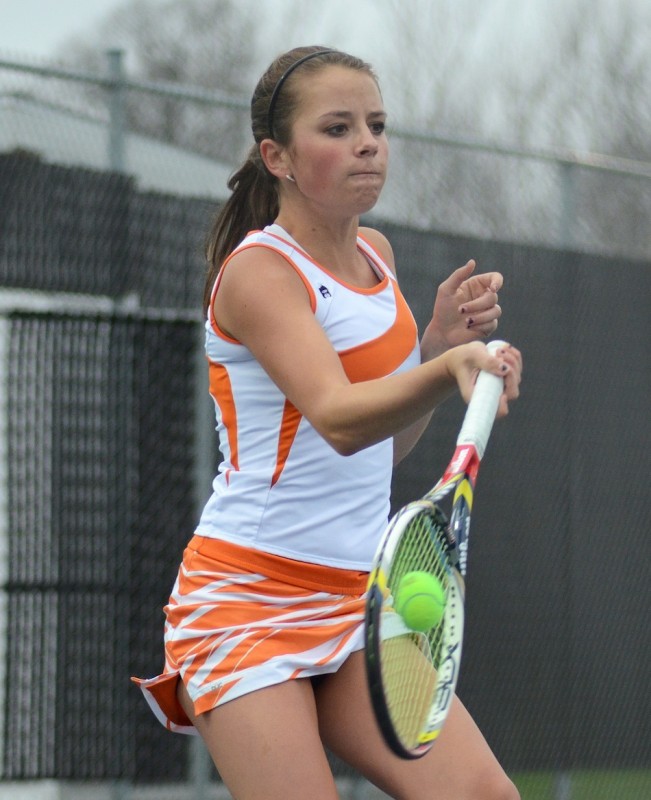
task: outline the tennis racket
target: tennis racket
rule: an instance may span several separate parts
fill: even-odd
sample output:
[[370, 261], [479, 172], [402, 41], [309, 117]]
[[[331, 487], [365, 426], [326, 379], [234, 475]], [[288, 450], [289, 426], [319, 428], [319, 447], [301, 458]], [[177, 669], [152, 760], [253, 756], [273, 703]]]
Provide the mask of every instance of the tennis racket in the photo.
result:
[[[420, 499], [404, 506], [392, 517], [377, 549], [369, 578], [365, 617], [366, 667], [372, 703], [379, 726], [388, 745], [394, 753], [403, 758], [420, 758], [432, 747], [445, 722], [455, 691], [459, 674], [463, 639], [465, 583], [469, 530], [474, 488], [480, 463], [485, 451], [503, 389], [503, 379], [482, 370], [479, 375], [458, 436], [454, 454], [437, 484]], [[435, 613], [437, 620], [409, 626], [396, 609], [402, 578], [414, 572], [434, 576], [442, 593], [443, 613]], [[438, 503], [453, 492], [449, 521]], [[506, 343], [495, 340], [487, 346], [494, 353]]]

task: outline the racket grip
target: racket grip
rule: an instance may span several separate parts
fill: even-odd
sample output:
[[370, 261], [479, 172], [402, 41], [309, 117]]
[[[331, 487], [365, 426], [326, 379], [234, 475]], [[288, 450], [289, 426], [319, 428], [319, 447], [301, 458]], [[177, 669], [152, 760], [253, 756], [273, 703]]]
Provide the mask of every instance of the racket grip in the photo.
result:
[[[482, 370], [478, 376], [457, 441], [457, 446], [470, 444], [475, 446], [479, 459], [483, 458], [497, 412], [500, 397], [504, 387], [504, 380], [500, 377]], [[492, 355], [499, 349], [507, 344], [501, 340], [495, 340], [486, 345]]]

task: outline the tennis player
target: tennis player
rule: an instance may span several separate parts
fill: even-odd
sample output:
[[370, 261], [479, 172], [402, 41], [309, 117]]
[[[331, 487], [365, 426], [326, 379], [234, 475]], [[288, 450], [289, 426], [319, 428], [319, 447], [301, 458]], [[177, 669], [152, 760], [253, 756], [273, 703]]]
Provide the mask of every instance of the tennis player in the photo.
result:
[[325, 752], [326, 747], [395, 799], [510, 800], [519, 796], [461, 702], [456, 700], [440, 739], [424, 758], [408, 762], [390, 754], [377, 727], [367, 691], [363, 651], [364, 596], [370, 562], [388, 517], [392, 467], [413, 448], [436, 406], [458, 389], [467, 402], [479, 368], [506, 378], [498, 414], [504, 415], [520, 390], [521, 356], [511, 345], [490, 356], [483, 340], [498, 327], [500, 273], [476, 274], [471, 260], [438, 287], [432, 317], [419, 343], [416, 325], [398, 286], [391, 246], [380, 232], [359, 226], [360, 216], [375, 206], [386, 178], [388, 153], [383, 102], [373, 70], [358, 58], [324, 47], [302, 47], [276, 58], [257, 84], [251, 103], [253, 144], [245, 162], [228, 183], [232, 193], [216, 219], [208, 246], [210, 268], [206, 288], [206, 347], [222, 460], [210, 497], [187, 548], [166, 610], [164, 673], [138, 683], [158, 717], [172, 731], [201, 734], [225, 783], [236, 800], [334, 800], [337, 790]]

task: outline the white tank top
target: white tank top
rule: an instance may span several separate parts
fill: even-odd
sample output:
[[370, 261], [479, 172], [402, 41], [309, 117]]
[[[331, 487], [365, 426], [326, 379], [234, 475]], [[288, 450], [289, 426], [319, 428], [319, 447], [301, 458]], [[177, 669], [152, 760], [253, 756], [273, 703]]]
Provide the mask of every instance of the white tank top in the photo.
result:
[[[196, 533], [289, 558], [353, 570], [368, 570], [389, 512], [393, 451], [391, 438], [347, 457], [337, 454], [279, 390], [245, 346], [221, 332], [210, 310], [205, 327], [211, 394], [214, 400], [222, 461], [213, 484], [213, 493], [204, 509]], [[360, 236], [357, 245], [378, 275], [379, 283], [371, 288], [357, 288], [343, 282], [314, 260], [277, 224], [248, 234], [232, 255], [248, 247], [266, 247], [280, 254], [305, 283], [314, 314], [337, 352], [351, 383], [381, 377], [418, 365], [420, 358], [416, 324], [394, 277], [375, 249]], [[229, 257], [214, 285], [213, 299]]]

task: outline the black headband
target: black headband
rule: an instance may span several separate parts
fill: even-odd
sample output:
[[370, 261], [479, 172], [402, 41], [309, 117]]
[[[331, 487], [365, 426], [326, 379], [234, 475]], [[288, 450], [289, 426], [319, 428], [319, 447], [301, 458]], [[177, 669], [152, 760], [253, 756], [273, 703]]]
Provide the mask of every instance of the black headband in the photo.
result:
[[269, 105], [267, 121], [268, 123], [268, 131], [271, 138], [274, 138], [273, 120], [276, 103], [281, 89], [286, 80], [296, 68], [306, 61], [319, 56], [335, 52], [335, 50], [327, 49], [310, 53], [302, 57], [293, 63], [282, 75], [276, 84], [272, 93]]

